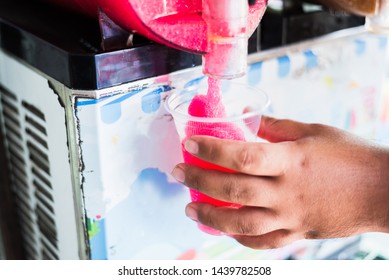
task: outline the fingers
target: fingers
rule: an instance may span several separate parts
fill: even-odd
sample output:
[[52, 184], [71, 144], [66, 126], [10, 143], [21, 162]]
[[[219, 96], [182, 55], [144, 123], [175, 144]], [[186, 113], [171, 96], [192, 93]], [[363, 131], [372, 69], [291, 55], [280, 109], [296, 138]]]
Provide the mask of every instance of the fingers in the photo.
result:
[[262, 116], [260, 128], [258, 134], [259, 137], [274, 143], [277, 142], [294, 141], [303, 137], [308, 133], [309, 125], [295, 121], [289, 120], [278, 119], [266, 116]]
[[277, 194], [277, 188], [274, 188], [275, 181], [276, 179], [269, 177], [260, 177], [252, 176], [240, 173], [228, 173], [211, 170], [205, 170], [198, 167], [185, 164], [178, 164], [172, 173], [174, 177], [177, 177], [184, 184], [192, 189], [199, 191], [211, 197], [225, 201], [250, 206], [272, 207], [276, 204]]
[[238, 209], [227, 207], [216, 207], [212, 205], [204, 203], [189, 203], [186, 208], [186, 214], [193, 220], [209, 227], [216, 229], [229, 235], [240, 235], [253, 236], [262, 235], [279, 229], [281, 225], [281, 222], [273, 211], [266, 208], [256, 207], [242, 207]]
[[184, 146], [187, 151], [198, 158], [235, 171], [247, 174], [261, 176], [275, 176], [282, 175], [289, 163], [285, 158], [290, 158], [288, 157], [290, 142], [273, 144], [267, 143], [251, 143], [240, 141], [236, 141], [216, 138], [208, 136], [193, 136], [184, 143]]
[[270, 209], [254, 207], [244, 207], [237, 209], [225, 207], [217, 207], [203, 203], [189, 203], [186, 208], [186, 215], [195, 221], [224, 233], [232, 237], [244, 246], [256, 249], [271, 249], [285, 246], [301, 238], [290, 230], [283, 228], [283, 226], [289, 226], [284, 222], [274, 213]]

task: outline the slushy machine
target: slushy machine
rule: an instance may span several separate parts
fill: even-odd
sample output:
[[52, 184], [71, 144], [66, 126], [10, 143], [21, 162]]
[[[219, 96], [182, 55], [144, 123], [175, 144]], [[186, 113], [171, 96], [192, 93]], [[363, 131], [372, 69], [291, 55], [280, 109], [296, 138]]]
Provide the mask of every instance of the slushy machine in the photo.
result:
[[[209, 76], [225, 79], [231, 79], [263, 89], [272, 101], [266, 114], [311, 122], [320, 122], [346, 129], [367, 138], [375, 138], [377, 121], [389, 121], [389, 116], [381, 113], [379, 104], [389, 106], [382, 93], [385, 86], [387, 37], [369, 32], [383, 20], [375, 18], [382, 2], [377, 1], [207, 0], [186, 1], [130, 0], [0, 0], [0, 118], [5, 160], [0, 169], [9, 176], [9, 184], [2, 181], [0, 188], [0, 257], [35, 259], [280, 259], [389, 258], [388, 252], [383, 250], [382, 242], [389, 242], [384, 236], [370, 234], [337, 240], [304, 240], [276, 250], [254, 250], [245, 248], [226, 236], [212, 236], [201, 231], [184, 214], [185, 205], [190, 201], [188, 190], [168, 175], [176, 164], [182, 161], [180, 142], [171, 117], [162, 105], [172, 89], [195, 84]], [[335, 9], [343, 7], [355, 11], [354, 16]]]

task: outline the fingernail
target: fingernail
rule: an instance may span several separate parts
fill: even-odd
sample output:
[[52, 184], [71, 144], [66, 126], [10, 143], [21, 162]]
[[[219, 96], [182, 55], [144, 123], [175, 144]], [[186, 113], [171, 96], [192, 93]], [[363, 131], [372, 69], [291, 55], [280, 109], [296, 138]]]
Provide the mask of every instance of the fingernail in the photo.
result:
[[171, 174], [178, 182], [183, 183], [184, 183], [185, 179], [185, 174], [183, 169], [177, 166], [176, 166], [171, 173]]
[[186, 140], [184, 145], [186, 150], [190, 153], [193, 154], [197, 154], [199, 150], [199, 148], [198, 144], [194, 141], [189, 139], [190, 140]]
[[185, 210], [186, 216], [193, 220], [197, 222], [198, 221], [198, 217], [197, 213], [196, 208], [191, 205], [188, 205]]

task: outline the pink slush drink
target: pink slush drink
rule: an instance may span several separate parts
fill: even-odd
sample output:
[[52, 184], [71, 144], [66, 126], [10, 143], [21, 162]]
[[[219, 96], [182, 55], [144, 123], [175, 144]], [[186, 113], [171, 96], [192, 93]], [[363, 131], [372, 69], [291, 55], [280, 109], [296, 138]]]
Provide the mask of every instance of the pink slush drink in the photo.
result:
[[[184, 162], [190, 164], [198, 166], [204, 169], [218, 170], [225, 172], [233, 172], [233, 171], [200, 159], [187, 152], [184, 147], [185, 140], [194, 135], [202, 135], [211, 136], [224, 139], [239, 140], [244, 141], [245, 137], [243, 132], [239, 127], [232, 123], [226, 122], [210, 122], [210, 123], [192, 120], [187, 123], [185, 130], [186, 137], [182, 142], [182, 147]], [[220, 81], [212, 78], [208, 78], [208, 90], [206, 95], [198, 95], [193, 98], [188, 108], [188, 114], [193, 117], [208, 118], [216, 118], [221, 119], [226, 117], [225, 107], [222, 101], [221, 89], [221, 85]], [[201, 202], [210, 204], [221, 207], [240, 207], [240, 205], [229, 202], [218, 200], [200, 192], [192, 189], [190, 189], [191, 200], [194, 202]], [[214, 235], [220, 235], [221, 233], [214, 229], [198, 224], [199, 228], [205, 232]]]
[[[182, 147], [184, 162], [190, 164], [198, 166], [204, 169], [216, 170], [226, 172], [233, 172], [235, 171], [214, 164], [200, 159], [192, 155], [185, 150], [184, 145], [186, 139], [194, 135], [202, 135], [211, 136], [219, 138], [244, 141], [245, 137], [243, 131], [238, 127], [233, 124], [220, 122], [221, 123], [215, 123], [203, 124], [199, 128], [199, 124], [195, 122], [188, 122], [186, 129], [186, 133], [187, 137], [182, 141]], [[195, 190], [190, 189], [190, 192], [192, 201], [196, 202], [200, 202], [209, 203], [216, 206], [220, 206], [239, 207], [239, 205], [215, 199]]]

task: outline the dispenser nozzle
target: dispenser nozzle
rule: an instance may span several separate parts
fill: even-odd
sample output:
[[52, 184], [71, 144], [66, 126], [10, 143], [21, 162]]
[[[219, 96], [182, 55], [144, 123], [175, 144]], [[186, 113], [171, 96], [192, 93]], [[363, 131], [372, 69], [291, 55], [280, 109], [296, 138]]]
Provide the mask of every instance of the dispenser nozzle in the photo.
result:
[[378, 5], [377, 12], [376, 14], [372, 16], [368, 16], [366, 19], [366, 25], [369, 30], [373, 32], [382, 34], [389, 35], [389, 0], [382, 0], [376, 5]]
[[245, 74], [247, 66], [248, 38], [247, 30], [249, 9], [249, 4], [247, 0], [203, 0], [202, 4], [203, 10], [203, 18], [207, 25], [207, 44], [208, 42], [207, 52], [203, 57], [203, 73], [214, 78], [230, 79], [239, 77]]

